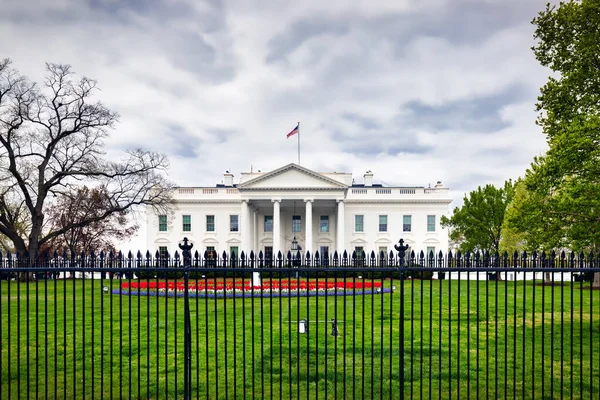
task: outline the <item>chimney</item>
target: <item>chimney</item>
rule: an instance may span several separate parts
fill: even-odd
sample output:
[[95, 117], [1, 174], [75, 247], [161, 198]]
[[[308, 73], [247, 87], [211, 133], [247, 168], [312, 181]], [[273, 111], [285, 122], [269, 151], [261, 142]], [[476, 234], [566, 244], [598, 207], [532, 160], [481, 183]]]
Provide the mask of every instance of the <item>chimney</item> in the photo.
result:
[[225, 187], [232, 187], [233, 185], [233, 177], [235, 176], [228, 171], [227, 170], [224, 174], [223, 182]]
[[373, 174], [370, 169], [364, 174], [364, 186], [367, 187], [368, 187], [372, 186], [373, 182]]
[[444, 186], [441, 181], [437, 181], [436, 185], [434, 186], [436, 189], [443, 188]]

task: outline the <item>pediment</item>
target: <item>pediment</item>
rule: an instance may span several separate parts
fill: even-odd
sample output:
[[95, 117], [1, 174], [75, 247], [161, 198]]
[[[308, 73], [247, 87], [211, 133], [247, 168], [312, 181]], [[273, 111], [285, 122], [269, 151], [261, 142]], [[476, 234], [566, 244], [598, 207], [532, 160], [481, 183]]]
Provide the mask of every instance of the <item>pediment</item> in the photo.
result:
[[348, 187], [340, 182], [334, 180], [304, 167], [292, 163], [238, 185], [237, 187], [239, 191], [248, 190], [308, 190], [344, 190]]

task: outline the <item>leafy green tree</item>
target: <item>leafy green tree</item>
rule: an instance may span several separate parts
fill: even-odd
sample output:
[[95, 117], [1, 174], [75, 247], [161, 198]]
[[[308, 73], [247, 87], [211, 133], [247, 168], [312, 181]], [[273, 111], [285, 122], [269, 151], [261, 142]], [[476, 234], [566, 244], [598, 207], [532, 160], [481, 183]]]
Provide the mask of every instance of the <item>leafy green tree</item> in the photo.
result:
[[460, 251], [489, 251], [493, 254], [500, 249], [501, 231], [507, 206], [512, 200], [514, 193], [514, 183], [510, 180], [505, 182], [503, 187], [497, 188], [493, 185], [489, 184], [474, 191], [464, 198], [462, 207], [456, 207], [451, 218], [441, 217], [441, 225], [450, 229], [450, 241], [460, 242]]
[[[536, 109], [540, 112], [538, 122], [546, 136], [549, 149], [544, 156], [536, 158], [526, 173], [524, 183], [528, 197], [517, 207], [519, 211], [512, 220], [535, 221], [533, 226], [522, 226], [523, 232], [527, 232], [528, 241], [539, 243], [540, 247], [556, 247], [567, 246], [576, 250], [585, 248], [597, 251], [600, 247], [600, 2], [596, 0], [562, 2], [558, 6], [549, 4], [532, 22], [536, 27], [534, 36], [537, 42], [533, 49], [536, 58], [542, 65], [550, 68], [554, 73], [542, 88]], [[595, 274], [594, 287], [600, 288], [600, 274]]]

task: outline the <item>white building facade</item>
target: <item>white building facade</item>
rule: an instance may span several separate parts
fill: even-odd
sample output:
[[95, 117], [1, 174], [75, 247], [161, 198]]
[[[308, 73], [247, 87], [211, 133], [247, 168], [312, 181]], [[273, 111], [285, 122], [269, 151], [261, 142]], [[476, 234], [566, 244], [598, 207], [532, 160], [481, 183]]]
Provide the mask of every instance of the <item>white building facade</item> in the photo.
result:
[[449, 191], [439, 182], [433, 188], [417, 187], [390, 187], [373, 183], [373, 174], [369, 171], [363, 175], [364, 184], [355, 184], [350, 173], [319, 173], [293, 163], [269, 172], [242, 173], [239, 183], [234, 184], [234, 176], [226, 171], [222, 184], [211, 187], [176, 187], [173, 196], [176, 211], [171, 215], [158, 215], [149, 211], [147, 218], [147, 248], [173, 254], [184, 236], [190, 240], [201, 255], [206, 251], [212, 256], [253, 251], [276, 256], [280, 250], [284, 257], [296, 240], [303, 254], [307, 252], [333, 255], [334, 251], [357, 251], [357, 254], [384, 251], [387, 255], [401, 237], [414, 250], [446, 252], [448, 248], [448, 233], [440, 225], [440, 217], [448, 214], [451, 199]]

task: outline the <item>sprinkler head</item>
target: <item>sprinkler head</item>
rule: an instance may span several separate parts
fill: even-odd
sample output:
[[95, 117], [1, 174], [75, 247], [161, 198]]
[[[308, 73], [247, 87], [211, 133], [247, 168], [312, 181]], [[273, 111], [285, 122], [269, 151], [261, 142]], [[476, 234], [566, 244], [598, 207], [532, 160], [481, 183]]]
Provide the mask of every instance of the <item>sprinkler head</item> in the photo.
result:
[[109, 289], [107, 286], [104, 286], [103, 288], [103, 292], [106, 293], [108, 293]]

